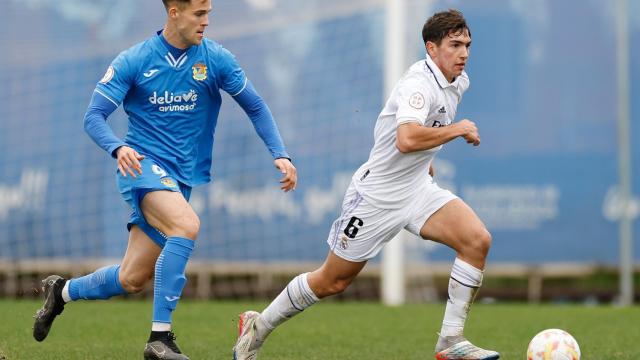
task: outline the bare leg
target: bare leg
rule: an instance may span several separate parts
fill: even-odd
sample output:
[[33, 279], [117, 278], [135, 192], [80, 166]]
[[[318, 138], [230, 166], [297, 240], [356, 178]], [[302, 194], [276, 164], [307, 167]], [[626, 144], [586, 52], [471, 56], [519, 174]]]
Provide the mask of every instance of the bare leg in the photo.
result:
[[436, 346], [437, 358], [447, 359], [450, 353], [456, 353], [463, 352], [471, 358], [486, 359], [497, 359], [499, 355], [495, 352], [478, 348], [466, 341], [463, 336], [464, 324], [473, 301], [482, 281], [482, 272], [484, 268], [487, 254], [491, 243], [491, 237], [484, 225], [471, 208], [460, 199], [456, 199], [449, 202], [430, 217], [425, 223], [420, 232], [421, 236], [444, 244], [454, 249], [457, 255], [453, 265], [448, 291], [448, 299], [439, 339]]
[[298, 314], [315, 303], [321, 298], [340, 293], [345, 290], [366, 264], [366, 262], [351, 262], [337, 256], [330, 251], [323, 265], [311, 273], [303, 273], [294, 278], [287, 286], [271, 303], [261, 314], [253, 311], [248, 311], [240, 315], [239, 329], [240, 333], [234, 348], [234, 359], [241, 360], [247, 360], [254, 359], [267, 336], [279, 325]]
[[131, 229], [129, 236], [129, 240], [126, 252], [121, 264], [119, 275], [119, 280], [123, 288], [129, 293], [136, 293], [142, 290], [145, 286], [153, 277], [155, 264], [161, 250], [161, 248], [146, 235], [139, 227], [134, 225]]
[[145, 196], [141, 204], [142, 211], [147, 222], [167, 236], [167, 240], [156, 261], [154, 275], [154, 293], [152, 330], [144, 352], [145, 358], [155, 359], [159, 358], [188, 359], [179, 349], [174, 341], [175, 338], [171, 332], [172, 314], [181, 296], [186, 281], [185, 269], [194, 247], [194, 243], [199, 231], [200, 222], [197, 216], [182, 194], [178, 192], [164, 191], [153, 191]]
[[353, 262], [340, 258], [332, 252], [329, 252], [325, 261], [321, 267], [308, 274], [308, 282], [311, 289], [318, 298], [322, 298], [343, 292], [351, 283], [365, 266], [367, 262]]

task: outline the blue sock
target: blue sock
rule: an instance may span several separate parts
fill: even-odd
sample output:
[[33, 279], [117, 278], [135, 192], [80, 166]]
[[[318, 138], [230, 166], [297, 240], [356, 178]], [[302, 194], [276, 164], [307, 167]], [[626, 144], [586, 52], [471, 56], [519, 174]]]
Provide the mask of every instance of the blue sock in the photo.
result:
[[175, 237], [169, 237], [156, 263], [155, 270], [153, 311], [153, 322], [171, 323], [171, 315], [176, 306], [186, 282], [185, 271], [186, 265], [194, 247], [194, 241], [185, 238]]
[[122, 287], [118, 278], [120, 265], [114, 265], [101, 268], [92, 273], [82, 277], [70, 280], [69, 287], [69, 292], [70, 298], [74, 301], [80, 299], [90, 300], [103, 299], [108, 299], [114, 296], [121, 295], [126, 293]]

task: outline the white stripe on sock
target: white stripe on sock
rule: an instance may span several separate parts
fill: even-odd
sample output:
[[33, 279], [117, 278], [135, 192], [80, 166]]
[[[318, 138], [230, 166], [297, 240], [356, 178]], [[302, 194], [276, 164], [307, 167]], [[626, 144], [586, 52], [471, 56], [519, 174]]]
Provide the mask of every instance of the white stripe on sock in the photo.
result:
[[308, 284], [307, 277], [308, 273], [304, 273], [299, 275], [290, 281], [286, 288], [282, 291], [262, 313], [261, 317], [265, 326], [272, 329], [319, 301], [318, 297], [314, 294]]

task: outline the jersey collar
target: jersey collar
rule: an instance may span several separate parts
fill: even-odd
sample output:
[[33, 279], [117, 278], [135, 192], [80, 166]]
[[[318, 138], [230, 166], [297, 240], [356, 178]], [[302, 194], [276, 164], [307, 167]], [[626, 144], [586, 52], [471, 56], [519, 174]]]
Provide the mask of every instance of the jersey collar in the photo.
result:
[[168, 42], [162, 33], [163, 29], [157, 32], [157, 33], [163, 44], [169, 51], [174, 58], [176, 59], [183, 55], [188, 49], [179, 49], [175, 47], [169, 43]]
[[167, 63], [172, 67], [177, 70], [181, 68], [195, 52], [198, 47], [194, 45], [190, 47], [177, 58], [174, 57], [170, 50], [161, 38], [161, 34], [162, 30], [160, 30], [154, 38], [155, 43], [158, 50], [164, 58]]
[[449, 83], [445, 76], [436, 64], [429, 55], [427, 52], [425, 62], [427, 67], [433, 74], [438, 85], [443, 89], [452, 86], [456, 86], [460, 76], [456, 77], [453, 82]]

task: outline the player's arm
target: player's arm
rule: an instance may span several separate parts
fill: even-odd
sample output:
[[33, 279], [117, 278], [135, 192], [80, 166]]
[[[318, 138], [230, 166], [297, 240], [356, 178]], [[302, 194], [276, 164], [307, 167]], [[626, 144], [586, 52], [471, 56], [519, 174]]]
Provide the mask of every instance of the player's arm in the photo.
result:
[[280, 181], [281, 185], [281, 189], [287, 192], [295, 189], [297, 181], [297, 172], [290, 159], [281, 137], [276, 123], [269, 108], [265, 102], [255, 89], [250, 81], [247, 79], [244, 87], [241, 92], [232, 96], [235, 100], [242, 108], [251, 120], [255, 130], [269, 150], [274, 160], [274, 164], [282, 173], [283, 177]]
[[448, 126], [440, 127], [425, 127], [416, 122], [409, 122], [398, 125], [396, 137], [396, 146], [400, 152], [407, 153], [431, 149], [444, 144], [458, 137], [463, 137], [467, 142], [476, 146], [480, 144], [480, 139], [476, 125], [468, 119], [465, 119]]
[[107, 118], [117, 109], [117, 106], [98, 92], [94, 91], [92, 98], [84, 117], [84, 128], [86, 133], [92, 138], [95, 143], [113, 157], [116, 158], [116, 149], [126, 145], [123, 141], [116, 136], [110, 127], [106, 123]]
[[270, 110], [264, 101], [257, 93], [232, 54], [222, 47], [214, 48], [215, 54], [216, 68], [220, 81], [221, 88], [234, 98], [247, 114], [253, 123], [254, 128], [269, 150], [274, 160], [274, 164], [284, 175], [280, 181], [282, 190], [286, 192], [295, 189], [297, 181], [297, 172], [286, 151], [277, 127]]
[[138, 66], [134, 65], [138, 63], [135, 58], [131, 58], [132, 54], [129, 49], [119, 54], [109, 67], [104, 76], [97, 84], [84, 119], [84, 127], [89, 136], [104, 150], [116, 159], [118, 168], [122, 176], [126, 177], [128, 173], [135, 178], [135, 171], [141, 174], [141, 166], [139, 161], [144, 158], [115, 135], [106, 122], [108, 117], [122, 102], [129, 90], [135, 83], [135, 76], [140, 73]]
[[107, 98], [98, 91], [94, 91], [92, 98], [84, 117], [84, 128], [86, 132], [94, 141], [99, 146], [113, 157], [117, 159], [117, 164], [121, 174], [126, 177], [127, 172], [134, 177], [136, 176], [134, 170], [141, 174], [141, 164], [138, 162], [144, 158], [115, 135], [107, 123], [108, 116], [116, 110], [117, 106], [111, 100]]

